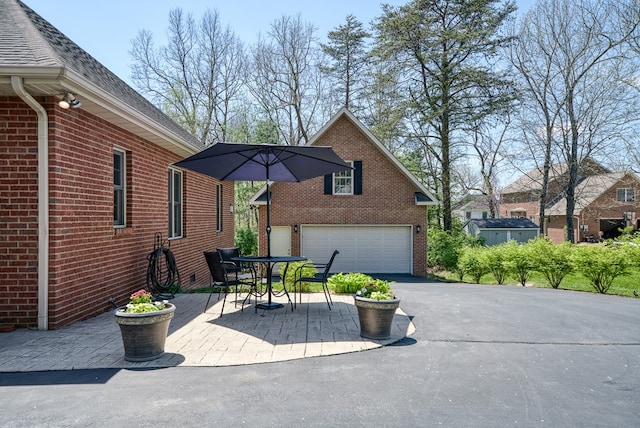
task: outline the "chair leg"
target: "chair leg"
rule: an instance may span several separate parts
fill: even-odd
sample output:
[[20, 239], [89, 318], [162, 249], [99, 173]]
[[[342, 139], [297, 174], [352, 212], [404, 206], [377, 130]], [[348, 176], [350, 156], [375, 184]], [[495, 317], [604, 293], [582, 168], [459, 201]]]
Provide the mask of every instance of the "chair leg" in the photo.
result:
[[[214, 291], [215, 284], [212, 282], [210, 287], [211, 287], [210, 293], [207, 301], [205, 305], [205, 307], [203, 313], [206, 313], [206, 311], [208, 307], [210, 300]], [[218, 301], [219, 299], [219, 294], [218, 296]]]
[[205, 307], [203, 313], [206, 313], [206, 311], [208, 307], [211, 297], [213, 293], [213, 284], [211, 287], [211, 290], [207, 301], [205, 305]]
[[330, 311], [331, 309], [331, 305], [333, 304], [328, 287], [328, 286], [325, 281], [322, 283], [323, 289], [323, 293], [324, 291], [325, 296], [329, 309]]

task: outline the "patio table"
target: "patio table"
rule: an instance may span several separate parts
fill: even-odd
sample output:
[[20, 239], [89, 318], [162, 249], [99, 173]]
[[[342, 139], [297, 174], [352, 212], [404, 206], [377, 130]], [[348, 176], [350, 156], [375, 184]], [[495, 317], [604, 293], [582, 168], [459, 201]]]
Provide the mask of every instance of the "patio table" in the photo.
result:
[[287, 296], [289, 303], [292, 303], [284, 283], [284, 278], [290, 262], [306, 261], [307, 257], [297, 256], [237, 256], [230, 259], [234, 261], [253, 263], [260, 263], [265, 265], [267, 274], [267, 287], [266, 292], [267, 296], [267, 302], [262, 302], [257, 304], [257, 308], [270, 310], [280, 308], [284, 306], [283, 304], [276, 302], [272, 302], [273, 289], [272, 288], [272, 274], [274, 265], [278, 263], [285, 263], [286, 265], [282, 280], [284, 292]]

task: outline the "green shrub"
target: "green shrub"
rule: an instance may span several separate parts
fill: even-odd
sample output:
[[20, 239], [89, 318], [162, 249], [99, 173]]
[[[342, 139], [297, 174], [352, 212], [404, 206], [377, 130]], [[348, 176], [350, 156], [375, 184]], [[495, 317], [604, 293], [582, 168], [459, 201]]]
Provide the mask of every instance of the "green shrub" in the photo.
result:
[[476, 283], [480, 282], [482, 276], [488, 272], [487, 260], [485, 256], [486, 248], [482, 247], [462, 247], [458, 261], [458, 270], [462, 272], [462, 276], [466, 274], [470, 275]]
[[[284, 278], [284, 283], [287, 284], [287, 288], [293, 285], [296, 278], [296, 272], [299, 277], [313, 277], [318, 271], [312, 264], [311, 259], [306, 261], [294, 262], [290, 262]], [[312, 284], [307, 282], [301, 282], [295, 285], [300, 288], [303, 292], [310, 292], [311, 291]], [[284, 273], [285, 265], [278, 264], [278, 272], [282, 279]], [[297, 271], [301, 268], [300, 272]]]
[[525, 286], [535, 269], [535, 265], [529, 244], [520, 244], [513, 240], [512, 240], [505, 244], [507, 250], [505, 254], [506, 258], [505, 262], [510, 275], [517, 279], [522, 286]]
[[598, 293], [606, 293], [609, 289], [615, 278], [625, 273], [629, 267], [628, 258], [628, 252], [623, 244], [614, 244], [612, 245], [592, 245], [576, 247], [573, 252], [571, 260], [576, 270], [589, 279], [592, 285]]
[[498, 284], [502, 285], [504, 283], [509, 271], [507, 260], [507, 253], [510, 249], [504, 244], [488, 247], [487, 247], [483, 254], [485, 258], [484, 262]]
[[471, 237], [462, 232], [462, 230], [447, 231], [437, 228], [429, 228], [427, 232], [429, 245], [428, 261], [428, 265], [432, 267], [439, 267], [448, 270], [455, 270], [458, 265], [459, 256], [464, 247], [471, 246], [481, 246], [483, 240]]
[[363, 289], [367, 285], [375, 280], [370, 276], [362, 273], [337, 273], [328, 278], [328, 284], [336, 293], [349, 294], [354, 294], [359, 290]]
[[257, 249], [258, 245], [257, 240], [257, 234], [253, 230], [246, 228], [242, 229], [236, 229], [236, 233], [235, 240], [236, 244], [240, 249], [241, 254], [246, 255], [253, 255], [257, 254]]
[[545, 237], [532, 240], [528, 243], [530, 254], [535, 270], [539, 272], [544, 276], [551, 287], [557, 289], [565, 276], [573, 270], [571, 259], [572, 245], [568, 242], [564, 242], [560, 244], [555, 244]]

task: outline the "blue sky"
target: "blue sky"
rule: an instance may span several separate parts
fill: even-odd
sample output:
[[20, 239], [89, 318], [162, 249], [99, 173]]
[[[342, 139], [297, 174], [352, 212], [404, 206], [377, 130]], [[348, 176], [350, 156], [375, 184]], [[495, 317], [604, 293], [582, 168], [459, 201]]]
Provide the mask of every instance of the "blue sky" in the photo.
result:
[[[289, 0], [236, 0], [220, 2], [210, 2], [199, 0], [156, 0], [152, 1], [126, 0], [97, 1], [93, 0], [21, 0], [122, 79], [129, 83], [131, 42], [142, 29], [152, 31], [156, 45], [164, 44], [169, 11], [177, 7], [199, 19], [206, 9], [217, 10], [223, 23], [228, 24], [244, 43], [253, 43], [260, 32], [266, 33], [273, 21], [284, 15], [300, 15], [302, 19], [318, 27], [318, 36], [324, 38], [328, 32], [345, 21], [347, 15], [352, 14], [366, 25], [381, 14], [381, 0], [333, 0], [311, 1]], [[406, 4], [409, 0], [384, 0], [386, 4], [397, 5]], [[533, 0], [517, 0], [520, 9], [529, 7]]]

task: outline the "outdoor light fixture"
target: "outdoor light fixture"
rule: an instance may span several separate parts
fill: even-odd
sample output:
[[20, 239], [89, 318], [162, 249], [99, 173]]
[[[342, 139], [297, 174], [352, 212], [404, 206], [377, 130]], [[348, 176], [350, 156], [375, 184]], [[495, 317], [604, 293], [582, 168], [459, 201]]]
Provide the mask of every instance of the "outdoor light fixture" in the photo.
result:
[[80, 101], [77, 100], [73, 94], [69, 93], [67, 93], [59, 102], [59, 106], [64, 109], [74, 108], [78, 108], [82, 105]]
[[421, 230], [421, 225], [419, 224], [417, 225], [416, 226], [416, 233], [418, 233], [419, 234]]
[[294, 233], [298, 233], [298, 226], [296, 223], [293, 228], [294, 229]]

